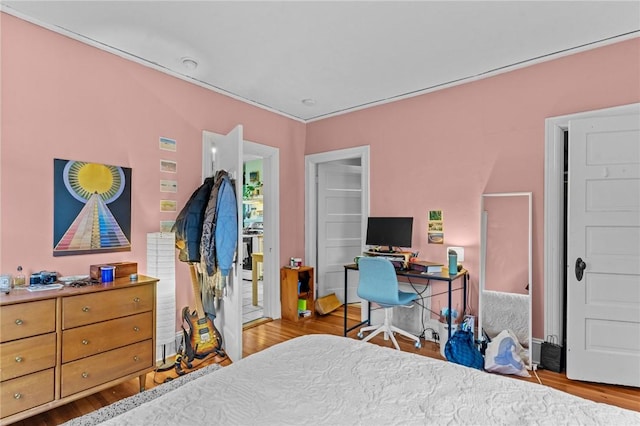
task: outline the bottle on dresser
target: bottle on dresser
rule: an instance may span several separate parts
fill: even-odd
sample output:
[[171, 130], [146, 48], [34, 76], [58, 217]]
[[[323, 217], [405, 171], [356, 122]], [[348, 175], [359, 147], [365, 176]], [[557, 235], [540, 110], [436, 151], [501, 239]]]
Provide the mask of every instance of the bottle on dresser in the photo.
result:
[[16, 288], [22, 288], [26, 286], [26, 280], [25, 275], [24, 275], [22, 266], [18, 266], [16, 275], [13, 278], [13, 287]]

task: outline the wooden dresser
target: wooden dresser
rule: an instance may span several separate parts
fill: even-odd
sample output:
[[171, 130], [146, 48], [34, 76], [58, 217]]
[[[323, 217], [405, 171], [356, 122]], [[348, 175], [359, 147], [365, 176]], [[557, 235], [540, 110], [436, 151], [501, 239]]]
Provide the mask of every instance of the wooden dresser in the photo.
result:
[[7, 424], [20, 420], [137, 377], [143, 391], [147, 373], [155, 368], [155, 304], [157, 279], [139, 275], [138, 281], [132, 282], [128, 278], [117, 278], [114, 283], [82, 287], [32, 292], [22, 289], [0, 295], [0, 424]]

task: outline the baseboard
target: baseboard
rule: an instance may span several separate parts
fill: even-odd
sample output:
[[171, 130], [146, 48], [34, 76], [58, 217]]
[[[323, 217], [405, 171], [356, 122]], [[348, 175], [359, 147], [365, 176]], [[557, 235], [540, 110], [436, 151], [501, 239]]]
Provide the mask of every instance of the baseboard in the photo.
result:
[[532, 363], [536, 364], [540, 364], [540, 360], [541, 346], [544, 341], [543, 339], [533, 338], [532, 339], [532, 350], [531, 354], [532, 358]]

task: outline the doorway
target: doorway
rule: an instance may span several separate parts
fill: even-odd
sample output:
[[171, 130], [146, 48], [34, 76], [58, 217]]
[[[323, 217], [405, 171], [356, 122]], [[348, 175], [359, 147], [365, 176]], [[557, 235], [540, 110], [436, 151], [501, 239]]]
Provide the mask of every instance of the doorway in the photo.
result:
[[259, 159], [262, 163], [262, 174], [256, 177], [261, 184], [260, 194], [262, 198], [262, 221], [263, 237], [260, 245], [263, 255], [261, 264], [258, 268], [262, 279], [259, 288], [262, 287], [262, 318], [278, 319], [281, 315], [280, 294], [280, 241], [279, 237], [280, 233], [279, 177], [279, 149], [269, 146], [249, 141], [244, 141], [243, 150], [243, 159], [252, 160]]
[[[544, 268], [545, 280], [544, 305], [545, 309], [544, 336], [557, 336], [560, 343], [566, 340], [567, 324], [572, 324], [574, 336], [565, 348], [573, 349], [567, 359], [567, 376], [582, 380], [610, 383], [623, 383], [620, 379], [606, 372], [605, 363], [590, 360], [614, 347], [621, 364], [639, 350], [627, 346], [618, 348], [621, 341], [609, 327], [605, 333], [600, 330], [621, 314], [633, 319], [633, 308], [629, 303], [637, 296], [637, 288], [624, 283], [637, 277], [637, 243], [631, 242], [638, 231], [632, 219], [623, 238], [611, 239], [611, 232], [603, 233], [604, 229], [622, 230], [621, 215], [633, 217], [633, 204], [637, 202], [637, 188], [635, 200], [628, 191], [615, 190], [624, 185], [634, 185], [633, 178], [625, 180], [618, 170], [631, 176], [634, 154], [623, 154], [629, 149], [637, 155], [637, 123], [640, 116], [640, 103], [625, 106], [546, 119], [545, 174], [545, 215]], [[583, 281], [574, 270], [573, 262], [578, 256], [584, 257], [588, 264]], [[614, 229], [593, 220], [605, 220], [607, 212], [615, 212]], [[565, 204], [565, 177], [574, 188], [569, 196], [574, 206]], [[620, 116], [632, 116], [625, 122], [636, 123], [627, 130], [621, 126]], [[616, 321], [617, 325], [623, 324], [630, 329], [638, 326], [632, 321]], [[565, 166], [567, 151], [576, 158], [568, 162], [570, 169]], [[597, 371], [598, 375], [582, 375], [582, 371]], [[598, 282], [607, 277], [612, 277], [605, 286]], [[564, 293], [565, 283], [571, 287], [568, 293]], [[565, 306], [569, 306], [567, 317], [564, 316]], [[568, 142], [566, 135], [571, 126]], [[626, 158], [620, 162], [614, 158]], [[622, 282], [611, 281], [615, 277]], [[581, 341], [585, 335], [588, 341]]]
[[[262, 229], [263, 233], [261, 244], [263, 255], [261, 267], [261, 306], [262, 310], [261, 317], [275, 319], [280, 318], [280, 300], [279, 269], [280, 249], [279, 238], [280, 232], [279, 209], [279, 158], [279, 149], [253, 142], [244, 140], [242, 144], [242, 162], [257, 160], [262, 161], [262, 173], [257, 176], [261, 186], [259, 193], [262, 200]], [[210, 176], [215, 168], [212, 162], [211, 150], [212, 146], [209, 138], [205, 138], [203, 149], [203, 162], [202, 177]], [[239, 239], [238, 256], [242, 257], [244, 253], [243, 238]], [[238, 274], [240, 281], [244, 284], [242, 269]], [[215, 135], [217, 134], [208, 132], [204, 134]], [[239, 318], [243, 317], [240, 312]], [[242, 268], [242, 261], [239, 266]], [[258, 217], [258, 212], [254, 215]]]
[[261, 179], [264, 175], [262, 157], [246, 154], [243, 157], [243, 180], [242, 203], [243, 209], [242, 213], [243, 221], [242, 227], [243, 231], [242, 236], [243, 244], [241, 253], [242, 257], [242, 311], [243, 325], [264, 318], [264, 281], [262, 260], [263, 256], [264, 220], [264, 185]]
[[[362, 253], [367, 218], [369, 214], [369, 146], [353, 148], [305, 156], [305, 262], [316, 269], [316, 297], [334, 292], [340, 301], [349, 303], [357, 301], [355, 282], [349, 282], [347, 295], [344, 294], [344, 275], [343, 264], [352, 263], [354, 256]], [[339, 183], [334, 185], [335, 181], [326, 186], [327, 181], [320, 182], [323, 176], [340, 177]], [[331, 199], [332, 194], [341, 200]]]

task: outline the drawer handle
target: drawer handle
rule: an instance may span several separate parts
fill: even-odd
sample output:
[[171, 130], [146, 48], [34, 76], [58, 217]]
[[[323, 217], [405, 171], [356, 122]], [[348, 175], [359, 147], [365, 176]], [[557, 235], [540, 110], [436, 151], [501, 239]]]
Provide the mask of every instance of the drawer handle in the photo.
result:
[[81, 374], [82, 378], [88, 378], [89, 374], [86, 372], [84, 372]]
[[90, 342], [86, 339], [83, 339], [82, 342], [83, 345], [88, 345], [89, 343]]
[[20, 356], [16, 356], [15, 359], [16, 362], [21, 363], [23, 360], [24, 359]]
[[23, 396], [22, 395], [21, 393], [15, 393], [14, 395], [14, 399], [18, 400], [19, 399]]
[[135, 331], [133, 332], [139, 332], [140, 330], [141, 329], [137, 326], [134, 326], [133, 330]]
[[87, 312], [89, 312], [90, 308], [91, 307], [85, 306], [82, 309], [82, 311], [86, 313]]
[[132, 300], [136, 303], [138, 303], [142, 300], [138, 297], [136, 297]]
[[15, 322], [16, 325], [21, 325], [23, 324], [23, 320], [19, 319], [16, 319]]
[[134, 356], [133, 359], [135, 362], [139, 361], [139, 357], [138, 356]]

